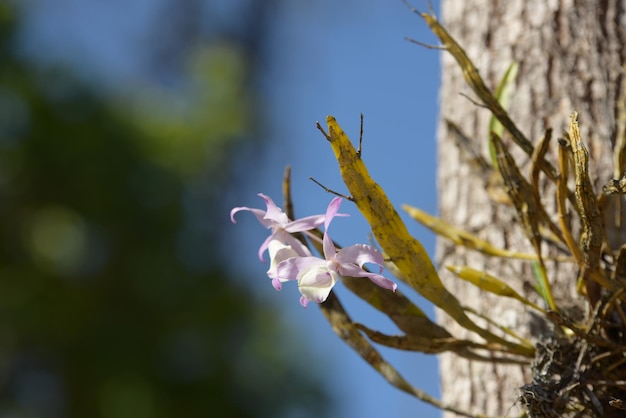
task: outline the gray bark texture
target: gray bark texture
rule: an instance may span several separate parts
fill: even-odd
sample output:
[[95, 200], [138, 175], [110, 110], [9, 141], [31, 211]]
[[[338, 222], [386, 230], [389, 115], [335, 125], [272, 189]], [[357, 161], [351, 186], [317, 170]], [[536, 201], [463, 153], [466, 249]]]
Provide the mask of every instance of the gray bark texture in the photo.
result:
[[[557, 136], [568, 129], [570, 112], [578, 110], [582, 136], [591, 156], [590, 172], [597, 191], [613, 177], [612, 149], [617, 138], [624, 133], [622, 102], [623, 66], [626, 54], [626, 1], [553, 0], [442, 0], [441, 22], [463, 48], [479, 70], [488, 87], [494, 91], [511, 63], [516, 62], [519, 68], [508, 110], [513, 120], [525, 135], [535, 144], [549, 127], [554, 129], [549, 159], [556, 165]], [[488, 159], [487, 141], [490, 112], [468, 99], [476, 97], [467, 85], [457, 64], [449, 54], [442, 52], [442, 84], [440, 94], [440, 122], [438, 132], [438, 169], [439, 215], [449, 223], [467, 230], [501, 247], [532, 253], [532, 247], [516, 223], [514, 208], [495, 204], [486, 191], [486, 181], [473, 170], [467, 155], [457, 148], [445, 123], [446, 118], [458, 125], [484, 157]], [[444, 265], [465, 265], [485, 271], [505, 281], [520, 293], [537, 303], [542, 304], [534, 289], [534, 277], [529, 262], [486, 257], [440, 239], [436, 247], [441, 278], [462, 303], [536, 341], [549, 329], [544, 321], [515, 301], [493, 297], [454, 277], [445, 269]], [[451, 353], [440, 356], [442, 395], [444, 401], [466, 410], [491, 416], [519, 416], [521, 408], [515, 405], [522, 385], [529, 382], [531, 375], [529, 367], [498, 365], [461, 359]], [[557, 304], [572, 312], [580, 309], [582, 298], [576, 291], [578, 269], [570, 263], [546, 261]], [[530, 160], [516, 147], [505, 132], [503, 139], [527, 176]], [[437, 319], [456, 336], [468, 338], [468, 333], [439, 310]], [[554, 193], [547, 187], [543, 200], [553, 220], [557, 222]], [[544, 256], [556, 254], [544, 244]]]

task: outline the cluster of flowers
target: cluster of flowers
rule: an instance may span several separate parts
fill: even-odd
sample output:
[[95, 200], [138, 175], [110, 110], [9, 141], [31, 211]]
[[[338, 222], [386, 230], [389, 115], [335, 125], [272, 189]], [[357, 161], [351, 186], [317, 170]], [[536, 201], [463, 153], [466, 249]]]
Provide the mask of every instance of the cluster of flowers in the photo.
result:
[[[268, 249], [270, 257], [270, 267], [267, 274], [276, 290], [281, 290], [283, 282], [296, 280], [301, 294], [300, 302], [305, 308], [310, 301], [318, 303], [324, 302], [341, 276], [366, 277], [378, 286], [395, 291], [398, 285], [381, 275], [364, 270], [364, 264], [376, 264], [382, 273], [383, 257], [379, 251], [369, 245], [358, 244], [343, 248], [338, 251], [328, 233], [329, 224], [335, 216], [347, 216], [338, 212], [342, 199], [338, 196], [330, 202], [325, 214], [306, 217], [292, 221], [269, 197], [263, 194], [257, 194], [265, 201], [266, 210], [243, 207], [235, 207], [230, 211], [231, 222], [236, 223], [234, 216], [239, 211], [251, 211], [263, 226], [271, 230], [270, 236], [263, 242], [258, 251], [259, 259], [264, 262], [263, 254]], [[322, 242], [324, 258], [314, 256], [305, 244], [291, 234], [312, 230], [323, 224], [325, 229]], [[318, 239], [309, 233], [310, 239]]]

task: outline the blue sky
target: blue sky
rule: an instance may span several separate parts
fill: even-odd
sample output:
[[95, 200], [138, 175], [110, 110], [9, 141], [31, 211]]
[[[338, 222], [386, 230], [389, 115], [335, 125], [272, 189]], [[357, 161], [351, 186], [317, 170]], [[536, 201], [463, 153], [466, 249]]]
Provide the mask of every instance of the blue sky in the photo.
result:
[[[280, 182], [285, 164], [292, 165], [294, 196], [297, 213], [301, 216], [323, 212], [332, 197], [308, 180], [311, 175], [327, 186], [340, 192], [345, 190], [330, 148], [314, 125], [331, 113], [354, 141], [358, 140], [359, 114], [365, 114], [363, 157], [373, 178], [385, 189], [394, 205], [409, 203], [432, 213], [436, 212], [436, 163], [435, 132], [438, 107], [439, 53], [404, 41], [405, 35], [427, 43], [436, 43], [426, 24], [399, 0], [342, 0], [281, 1], [271, 37], [271, 57], [267, 74], [262, 83], [272, 147], [261, 164], [261, 172], [244, 173], [248, 178], [246, 199], [229, 204], [262, 207], [256, 193], [263, 192], [281, 203]], [[266, 232], [249, 216], [242, 214], [239, 223], [233, 226], [232, 244], [250, 263], [233, 265], [235, 270], [255, 283], [260, 299], [283, 310], [293, 328], [316, 353], [314, 368], [322, 374], [340, 402], [336, 416], [365, 418], [438, 417], [439, 412], [392, 387], [335, 335], [315, 304], [306, 309], [299, 306], [296, 286], [286, 286], [280, 294], [274, 290], [265, 276], [266, 266], [257, 263], [256, 250]], [[52, 7], [47, 1], [27, 0], [39, 10], [31, 16], [32, 43], [38, 54], [45, 50], [54, 58], [76, 65], [83, 64], [82, 72], [107, 80], [135, 76], [140, 69], [133, 66], [133, 43], [127, 40], [141, 36], [141, 26], [151, 19], [156, 1], [140, 0], [136, 2], [59, 0]], [[439, 395], [436, 357], [381, 349], [382, 354], [413, 384], [433, 395]], [[356, 209], [348, 202], [343, 202], [342, 211], [350, 213], [352, 217], [337, 219], [333, 224], [333, 238], [343, 246], [369, 242], [369, 228]], [[339, 287], [337, 291], [353, 318], [373, 328], [392, 334], [397, 332], [390, 321]], [[434, 237], [403, 215], [409, 229], [424, 245], [431, 255], [434, 251]], [[402, 289], [430, 313], [433, 309], [410, 290]], [[414, 0], [413, 5], [423, 10], [429, 8], [426, 1]]]
[[[327, 143], [315, 127], [315, 121], [323, 122], [326, 115], [333, 114], [352, 139], [358, 141], [359, 113], [365, 114], [363, 157], [373, 178], [385, 189], [394, 205], [409, 203], [434, 213], [436, 209], [436, 160], [435, 133], [438, 110], [439, 56], [437, 52], [420, 47], [403, 40], [407, 36], [429, 43], [436, 43], [426, 24], [400, 1], [372, 0], [366, 2], [350, 0], [339, 3], [326, 0], [305, 3], [293, 2], [283, 10], [273, 37], [274, 63], [265, 89], [270, 99], [275, 139], [273, 150], [260, 178], [250, 177], [250, 198], [238, 204], [259, 207], [261, 202], [253, 193], [263, 192], [280, 200], [280, 181], [285, 164], [292, 164], [294, 197], [299, 216], [322, 213], [332, 197], [307, 179], [312, 176], [334, 190], [345, 191], [336, 162]], [[313, 304], [305, 310], [299, 306], [297, 291], [286, 286], [279, 295], [268, 284], [264, 297], [269, 303], [280, 304], [299, 328], [305, 328], [308, 342], [330, 362], [322, 366], [329, 382], [336, 384], [335, 394], [343, 400], [339, 416], [368, 418], [437, 417], [439, 412], [392, 387], [333, 334], [319, 310]], [[439, 395], [436, 357], [381, 349], [386, 358], [412, 383], [433, 395]], [[333, 238], [345, 246], [369, 241], [369, 227], [350, 202], [344, 202], [341, 209], [353, 215], [349, 218], [337, 219], [333, 224]], [[344, 288], [336, 290], [353, 318], [392, 334], [397, 333], [390, 321], [353, 297]], [[422, 241], [431, 255], [434, 251], [434, 237], [403, 215], [411, 232]], [[262, 229], [256, 241], [248, 236], [245, 250], [252, 258], [265, 233]], [[249, 224], [237, 224], [246, 234], [260, 229], [253, 219]], [[258, 264], [255, 275], [263, 276], [266, 267]], [[426, 2], [415, 2], [415, 6], [427, 10]], [[421, 306], [432, 314], [432, 308], [421, 301]], [[402, 289], [412, 296], [411, 290]]]

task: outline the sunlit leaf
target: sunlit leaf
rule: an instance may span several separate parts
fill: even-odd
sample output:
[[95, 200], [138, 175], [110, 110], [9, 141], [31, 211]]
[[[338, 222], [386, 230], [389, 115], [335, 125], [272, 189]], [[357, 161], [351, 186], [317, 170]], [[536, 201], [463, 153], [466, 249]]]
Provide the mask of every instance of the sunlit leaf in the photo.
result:
[[329, 131], [328, 135], [318, 125], [330, 143], [339, 164], [341, 174], [354, 202], [369, 224], [375, 237], [384, 252], [407, 279], [409, 284], [423, 296], [445, 311], [462, 326], [478, 334], [489, 342], [501, 344], [513, 352], [533, 356], [534, 350], [533, 346], [520, 345], [498, 336], [474, 323], [466, 314], [458, 300], [443, 285], [433, 264], [421, 243], [410, 235], [402, 220], [382, 189], [370, 176], [361, 158], [345, 133], [332, 116], [327, 116], [327, 122]]
[[543, 309], [522, 296], [504, 282], [497, 278], [484, 272], [465, 266], [446, 266], [446, 268], [460, 278], [473, 284], [483, 290], [496, 295], [515, 299], [541, 312], [545, 312]]

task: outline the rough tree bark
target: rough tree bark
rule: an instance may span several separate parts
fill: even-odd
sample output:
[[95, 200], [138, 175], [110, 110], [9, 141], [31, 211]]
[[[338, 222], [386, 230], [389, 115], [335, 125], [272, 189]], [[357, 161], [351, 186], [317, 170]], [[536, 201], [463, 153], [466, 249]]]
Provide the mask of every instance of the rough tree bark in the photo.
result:
[[[494, 90], [512, 61], [520, 65], [508, 111], [520, 129], [535, 143], [550, 126], [556, 138], [568, 127], [570, 111], [580, 111], [581, 135], [588, 147], [592, 160], [590, 168], [597, 190], [613, 178], [612, 147], [618, 137], [624, 134], [622, 102], [623, 66], [626, 54], [626, 0], [442, 0], [442, 19], [445, 26], [465, 50], [490, 88]], [[465, 155], [455, 146], [445, 123], [447, 118], [459, 126], [486, 158], [489, 112], [473, 103], [464, 96], [475, 97], [467, 86], [457, 64], [443, 51], [440, 123], [438, 137], [439, 166], [438, 179], [440, 216], [449, 223], [462, 227], [493, 243], [528, 252], [533, 250], [515, 223], [514, 209], [495, 205], [485, 190], [485, 180], [474, 172]], [[536, 340], [548, 328], [518, 303], [498, 300], [453, 277], [442, 267], [448, 264], [469, 266], [486, 271], [502, 279], [531, 300], [539, 301], [532, 287], [534, 280], [529, 263], [484, 257], [456, 247], [441, 239], [437, 247], [437, 256], [444, 282], [464, 303]], [[504, 366], [469, 361], [447, 354], [440, 357], [443, 400], [471, 411], [497, 416], [516, 416], [515, 402], [521, 386], [529, 381], [530, 369], [517, 366]], [[555, 298], [560, 306], [570, 306], [580, 299], [575, 290], [577, 270], [569, 263], [548, 262], [549, 274], [554, 279]], [[458, 337], [466, 336], [466, 332], [440, 312], [439, 320]], [[554, 194], [548, 190], [544, 202], [547, 207], [555, 209]], [[529, 161], [519, 152], [513, 151], [518, 161]], [[504, 134], [510, 150], [515, 149], [510, 140]], [[550, 150], [555, 151], [557, 147], [555, 139]]]

